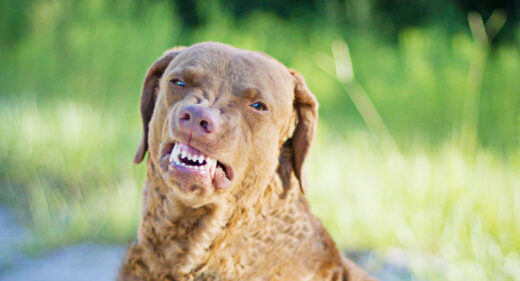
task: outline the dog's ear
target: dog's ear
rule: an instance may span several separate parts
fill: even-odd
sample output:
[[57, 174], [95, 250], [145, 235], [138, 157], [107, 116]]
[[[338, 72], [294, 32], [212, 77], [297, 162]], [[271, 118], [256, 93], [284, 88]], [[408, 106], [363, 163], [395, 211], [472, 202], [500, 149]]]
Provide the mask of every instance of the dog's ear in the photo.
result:
[[296, 111], [298, 120], [297, 123], [296, 128], [291, 138], [292, 158], [294, 172], [299, 182], [302, 193], [305, 193], [307, 184], [303, 170], [303, 166], [316, 132], [318, 116], [318, 103], [315, 97], [308, 88], [303, 77], [297, 72], [295, 70], [289, 69], [289, 71], [295, 80], [294, 97], [294, 107]]
[[148, 139], [149, 123], [152, 117], [153, 112], [158, 93], [159, 80], [162, 76], [166, 68], [176, 55], [180, 53], [184, 47], [176, 47], [166, 51], [161, 58], [151, 65], [146, 73], [143, 84], [140, 103], [140, 111], [143, 124], [143, 135], [137, 151], [134, 158], [134, 162], [138, 164], [143, 160], [148, 148]]

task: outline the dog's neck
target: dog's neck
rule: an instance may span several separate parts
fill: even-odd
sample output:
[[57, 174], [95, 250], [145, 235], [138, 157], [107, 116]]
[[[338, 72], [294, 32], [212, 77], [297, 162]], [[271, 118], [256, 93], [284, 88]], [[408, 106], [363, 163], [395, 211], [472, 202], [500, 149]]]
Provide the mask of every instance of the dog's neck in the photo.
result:
[[[283, 183], [275, 172], [271, 181], [265, 188], [264, 192], [250, 192], [242, 194], [230, 194], [226, 197], [219, 197], [216, 202], [195, 208], [185, 205], [164, 182], [149, 160], [146, 188], [144, 192], [143, 211], [139, 235], [139, 243], [143, 245], [142, 249], [151, 249], [145, 255], [145, 259], [155, 259], [150, 264], [156, 268], [148, 268], [149, 272], [169, 274], [176, 278], [185, 280], [187, 276], [203, 271], [212, 248], [229, 247], [228, 240], [237, 240], [233, 235], [237, 229], [244, 233], [244, 228], [259, 229], [255, 225], [259, 223], [258, 218], [253, 214], [265, 214], [275, 211], [280, 211], [280, 202], [276, 204], [276, 210], [269, 210], [273, 202], [279, 200], [288, 193], [282, 187]], [[239, 190], [251, 190], [252, 188], [243, 187]], [[248, 185], [247, 179], [241, 184]], [[264, 216], [262, 223], [266, 224]]]

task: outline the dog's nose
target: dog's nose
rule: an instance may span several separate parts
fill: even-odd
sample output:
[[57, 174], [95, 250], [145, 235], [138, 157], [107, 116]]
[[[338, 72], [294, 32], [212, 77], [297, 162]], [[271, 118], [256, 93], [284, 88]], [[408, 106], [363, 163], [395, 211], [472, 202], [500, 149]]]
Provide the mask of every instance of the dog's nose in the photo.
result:
[[211, 108], [198, 104], [193, 105], [189, 105], [182, 108], [179, 115], [179, 124], [181, 129], [188, 133], [196, 137], [204, 137], [209, 135], [219, 130], [220, 124], [220, 113], [218, 109]]

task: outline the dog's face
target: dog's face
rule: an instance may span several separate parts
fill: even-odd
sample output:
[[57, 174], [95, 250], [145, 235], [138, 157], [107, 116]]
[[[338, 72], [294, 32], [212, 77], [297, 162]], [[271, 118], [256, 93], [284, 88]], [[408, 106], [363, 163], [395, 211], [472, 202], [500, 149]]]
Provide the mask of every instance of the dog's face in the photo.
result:
[[216, 43], [202, 43], [186, 48], [179, 48], [166, 52], [164, 56], [151, 66], [146, 75], [141, 100], [141, 112], [144, 125], [144, 135], [135, 160], [136, 164], [141, 161], [148, 149], [150, 160], [165, 183], [187, 205], [198, 206], [210, 203], [214, 198], [239, 188], [264, 188], [271, 180], [280, 162], [280, 151], [283, 146], [289, 146], [292, 152], [290, 162], [297, 177], [301, 182], [301, 169], [315, 131], [317, 108], [317, 103], [300, 76], [265, 54], [237, 49], [227, 45]]

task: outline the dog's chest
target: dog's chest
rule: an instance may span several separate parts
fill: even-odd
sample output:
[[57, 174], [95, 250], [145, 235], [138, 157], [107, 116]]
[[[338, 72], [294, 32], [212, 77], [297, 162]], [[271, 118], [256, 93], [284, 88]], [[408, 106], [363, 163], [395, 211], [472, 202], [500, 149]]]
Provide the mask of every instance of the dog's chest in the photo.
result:
[[[277, 210], [271, 210], [267, 213], [259, 212], [254, 217], [244, 213], [242, 219], [236, 221], [226, 231], [225, 235], [215, 241], [210, 250], [206, 266], [202, 268], [208, 272], [218, 272], [222, 280], [292, 280], [286, 277], [282, 278], [289, 269], [298, 267], [301, 274], [297, 274], [298, 278], [293, 280], [304, 280], [309, 273], [304, 271], [305, 265], [295, 263], [297, 255], [303, 255], [312, 232], [311, 221], [307, 218], [299, 217], [302, 212], [295, 212], [295, 210], [281, 208]], [[272, 279], [273, 276], [279, 276], [279, 279]]]

